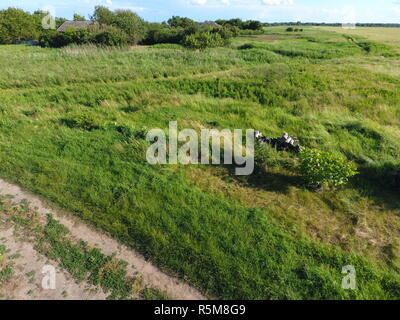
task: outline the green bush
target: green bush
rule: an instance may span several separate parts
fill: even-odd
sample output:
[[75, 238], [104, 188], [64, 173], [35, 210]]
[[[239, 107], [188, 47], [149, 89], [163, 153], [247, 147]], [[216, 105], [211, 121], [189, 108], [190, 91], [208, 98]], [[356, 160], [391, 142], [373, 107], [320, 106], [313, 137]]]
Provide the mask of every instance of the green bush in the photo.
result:
[[8, 8], [8, 9], [0, 11], [0, 43], [2, 44], [15, 43], [19, 41], [28, 40], [36, 40], [38, 36], [39, 32], [39, 25], [37, 22], [36, 15], [31, 15], [31, 14], [20, 9], [12, 8]]
[[165, 25], [153, 23], [152, 24], [148, 24], [146, 36], [142, 41], [143, 44], [150, 45], [158, 44], [163, 43], [169, 43], [180, 44], [184, 36], [184, 30], [181, 28], [173, 28]]
[[128, 37], [126, 33], [119, 29], [113, 26], [105, 26], [96, 33], [93, 38], [95, 44], [101, 45], [104, 46], [116, 46], [120, 47], [124, 46], [128, 44]]
[[70, 28], [64, 32], [59, 32], [52, 30], [44, 31], [39, 40], [39, 42], [42, 47], [47, 47], [60, 48], [72, 44], [80, 45], [85, 44], [94, 44], [102, 46], [124, 46], [128, 44], [128, 37], [125, 32], [113, 26], [96, 26], [84, 29], [78, 29]]
[[215, 21], [217, 23], [222, 26], [233, 26], [242, 30], [260, 31], [263, 30], [264, 24], [259, 21], [253, 20], [243, 21], [238, 18], [234, 18], [236, 19], [224, 20], [221, 19]]
[[186, 47], [189, 48], [194, 49], [203, 50], [207, 48], [211, 48], [216, 47], [223, 46], [227, 43], [225, 41], [219, 33], [213, 33], [208, 31], [206, 32], [202, 32], [189, 35], [185, 37], [182, 44]]
[[93, 42], [93, 36], [92, 32], [88, 29], [78, 29], [70, 28], [63, 32], [58, 32], [54, 30], [48, 30], [43, 32], [39, 39], [39, 42], [42, 47], [49, 47], [58, 48], [66, 46], [70, 44], [74, 44], [78, 45], [85, 44]]
[[[102, 26], [112, 26], [119, 29], [126, 34], [126, 40], [129, 44], [136, 45], [144, 38], [145, 34], [145, 24], [144, 20], [135, 13], [129, 10], [120, 10], [112, 11], [105, 7], [101, 6], [96, 6], [94, 14], [92, 19]], [[111, 34], [108, 30], [103, 37], [107, 38]], [[116, 35], [114, 31], [112, 34], [119, 37], [121, 35]]]
[[313, 149], [304, 148], [301, 153], [300, 160], [300, 171], [309, 186], [314, 187], [326, 185], [331, 186], [338, 186], [348, 183], [349, 178], [357, 174], [357, 172], [354, 164], [341, 157], [331, 153]]
[[168, 25], [172, 27], [179, 27], [186, 28], [192, 26], [196, 24], [197, 23], [193, 20], [185, 17], [174, 16], [168, 20]]

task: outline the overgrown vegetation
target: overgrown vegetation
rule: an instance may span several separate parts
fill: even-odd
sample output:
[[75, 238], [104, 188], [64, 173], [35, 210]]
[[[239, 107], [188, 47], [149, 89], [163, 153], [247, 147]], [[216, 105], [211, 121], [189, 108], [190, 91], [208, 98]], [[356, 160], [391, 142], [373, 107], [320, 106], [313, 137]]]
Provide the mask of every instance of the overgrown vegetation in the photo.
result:
[[[231, 46], [198, 51], [183, 50], [178, 46], [115, 49], [80, 46], [57, 49], [6, 46], [0, 47], [0, 98], [2, 102], [0, 109], [0, 174], [57, 203], [137, 249], [163, 269], [177, 274], [208, 294], [226, 299], [399, 299], [399, 280], [398, 243], [400, 224], [398, 219], [399, 197], [395, 184], [375, 184], [381, 175], [390, 177], [388, 164], [398, 169], [400, 156], [399, 77], [363, 66], [375, 57], [381, 65], [395, 63], [398, 59], [395, 48], [377, 45], [370, 53], [341, 34], [307, 28], [299, 36], [286, 33], [285, 28], [274, 28], [261, 35], [233, 39]], [[284, 131], [297, 136], [303, 146], [339, 155], [355, 163], [360, 174], [335, 191], [327, 190], [317, 193], [306, 188], [290, 155], [269, 148], [266, 173], [238, 179], [227, 167], [148, 166], [144, 156], [148, 145], [142, 134], [151, 128], [167, 128], [171, 119], [177, 120], [180, 128], [257, 129], [270, 136], [280, 136]], [[357, 271], [358, 291], [346, 291], [341, 288], [342, 266], [354, 265]], [[394, 56], [383, 55], [388, 49]]]

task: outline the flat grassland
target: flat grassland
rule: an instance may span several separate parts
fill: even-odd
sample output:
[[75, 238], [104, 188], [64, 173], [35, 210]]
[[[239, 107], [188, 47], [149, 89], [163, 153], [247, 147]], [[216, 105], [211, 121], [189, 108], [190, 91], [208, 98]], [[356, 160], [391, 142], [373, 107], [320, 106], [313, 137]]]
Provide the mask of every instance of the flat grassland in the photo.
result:
[[368, 27], [358, 27], [355, 29], [346, 29], [339, 27], [317, 27], [315, 28], [323, 30], [336, 32], [341, 34], [361, 36], [370, 40], [381, 42], [391, 45], [399, 49], [400, 45], [400, 37], [398, 28], [382, 28], [376, 27], [378, 28]]
[[[266, 35], [235, 39], [230, 47], [195, 52], [173, 45], [119, 49], [101, 49], [93, 47], [71, 47], [60, 49], [47, 49], [25, 46], [0, 46], [0, 176], [15, 182], [72, 212], [138, 250], [167, 272], [181, 277], [208, 295], [228, 299], [400, 299], [400, 193], [391, 184], [391, 174], [400, 164], [400, 83], [398, 43], [369, 40], [367, 35], [345, 36], [335, 31], [306, 28], [304, 32], [289, 34], [282, 28], [270, 28]], [[306, 189], [301, 178], [296, 172], [296, 158], [270, 149], [269, 166], [266, 173], [239, 178], [233, 175], [231, 168], [220, 166], [151, 166], [146, 161], [146, 131], [153, 128], [167, 128], [170, 120], [178, 121], [179, 128], [257, 129], [270, 136], [280, 136], [284, 131], [298, 137], [303, 145], [341, 154], [358, 165], [360, 173], [345, 187], [317, 192]], [[354, 265], [357, 272], [357, 290], [342, 290], [342, 266]]]

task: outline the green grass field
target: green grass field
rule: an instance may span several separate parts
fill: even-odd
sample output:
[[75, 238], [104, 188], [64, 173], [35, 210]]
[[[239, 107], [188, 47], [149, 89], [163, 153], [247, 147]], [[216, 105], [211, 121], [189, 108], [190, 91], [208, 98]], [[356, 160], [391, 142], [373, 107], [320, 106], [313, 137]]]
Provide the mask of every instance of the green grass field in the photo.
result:
[[[138, 250], [167, 272], [178, 275], [210, 296], [227, 299], [400, 299], [400, 203], [399, 192], [388, 183], [392, 171], [400, 166], [400, 75], [392, 66], [399, 66], [398, 44], [358, 34], [350, 37], [334, 31], [309, 28], [300, 33], [286, 33], [283, 28], [270, 28], [265, 35], [235, 39], [229, 47], [196, 52], [169, 45], [123, 49], [101, 49], [93, 47], [74, 47], [51, 49], [12, 45], [0, 47], [0, 176], [15, 182], [72, 212]], [[168, 128], [168, 121], [178, 121], [179, 128], [256, 129], [270, 136], [280, 136], [284, 131], [298, 137], [303, 145], [341, 154], [358, 165], [360, 173], [346, 187], [318, 192], [307, 190], [295, 169], [295, 158], [271, 150], [269, 171], [263, 174], [238, 179], [229, 168], [221, 166], [152, 166], [146, 163], [146, 131], [153, 128]], [[353, 264], [357, 271], [357, 291], [342, 290], [342, 267]], [[91, 126], [78, 125], [83, 117]]]

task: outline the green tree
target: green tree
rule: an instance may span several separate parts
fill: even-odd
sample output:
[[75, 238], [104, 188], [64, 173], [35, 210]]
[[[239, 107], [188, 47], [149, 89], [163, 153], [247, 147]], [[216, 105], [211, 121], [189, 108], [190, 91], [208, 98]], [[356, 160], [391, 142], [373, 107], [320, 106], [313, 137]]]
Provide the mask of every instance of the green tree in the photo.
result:
[[93, 20], [97, 22], [102, 25], [112, 25], [114, 21], [114, 18], [115, 16], [113, 12], [107, 8], [103, 6], [96, 6], [94, 12], [95, 13], [91, 16], [91, 20]]
[[13, 43], [24, 40], [36, 40], [39, 36], [38, 28], [37, 23], [33, 15], [20, 9], [12, 8], [8, 8], [8, 9], [0, 11], [0, 43]]
[[116, 10], [115, 15], [114, 22], [111, 24], [116, 27], [117, 27], [127, 34], [128, 43], [136, 45], [144, 38], [145, 34], [145, 25], [144, 20], [135, 13], [129, 10]]
[[250, 20], [243, 23], [243, 29], [256, 30], [262, 30], [263, 28], [263, 24], [259, 21], [254, 20]]
[[73, 20], [76, 21], [86, 21], [86, 18], [85, 17], [80, 15], [76, 13], [73, 15]]
[[197, 23], [193, 20], [185, 17], [174, 16], [168, 20], [168, 24], [172, 27], [176, 27], [187, 28], [192, 26], [196, 24]]
[[221, 36], [219, 33], [213, 33], [208, 31], [206, 32], [201, 32], [193, 34], [187, 35], [184, 39], [182, 44], [186, 47], [192, 49], [203, 50], [207, 48], [211, 48], [215, 47], [224, 46], [226, 42], [225, 41]]
[[145, 24], [144, 20], [135, 13], [129, 10], [118, 10], [114, 12], [105, 7], [101, 6], [96, 6], [92, 19], [102, 25], [114, 26], [114, 27], [118, 28], [126, 34], [127, 38], [129, 44], [137, 44], [144, 38], [145, 34]]

